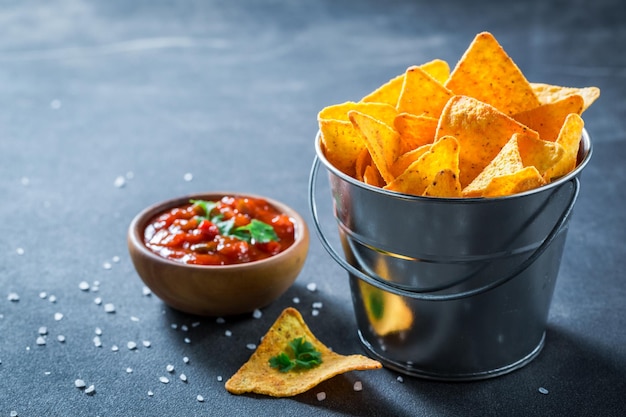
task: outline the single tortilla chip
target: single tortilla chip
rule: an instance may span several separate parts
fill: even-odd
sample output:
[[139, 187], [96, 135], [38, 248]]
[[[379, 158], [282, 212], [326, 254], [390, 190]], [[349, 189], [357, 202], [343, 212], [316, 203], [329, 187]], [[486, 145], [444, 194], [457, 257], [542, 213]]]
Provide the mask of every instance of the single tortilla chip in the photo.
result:
[[401, 175], [412, 163], [416, 161], [425, 153], [430, 150], [431, 144], [425, 144], [420, 147], [404, 153], [398, 157], [391, 168], [391, 172], [394, 177]]
[[541, 104], [553, 103], [571, 95], [580, 95], [583, 99], [584, 103], [581, 113], [585, 111], [594, 102], [600, 97], [600, 88], [592, 86], [580, 88], [572, 87], [565, 87], [541, 83], [531, 83], [531, 87]]
[[382, 188], [394, 191], [421, 196], [429, 185], [433, 182], [437, 174], [444, 169], [448, 169], [455, 173], [458, 178], [459, 168], [459, 143], [453, 136], [447, 136], [440, 139], [429, 147], [431, 148], [421, 156], [414, 162], [399, 176]]
[[574, 94], [553, 102], [547, 103], [533, 109], [514, 115], [513, 118], [519, 122], [538, 132], [540, 138], [547, 141], [555, 141], [563, 125], [568, 114], [574, 113], [580, 115], [583, 110], [584, 101], [582, 95]]
[[462, 190], [463, 196], [468, 197], [479, 197], [483, 195], [493, 179], [492, 178], [510, 175], [524, 168], [518, 145], [518, 135], [514, 134], [497, 155], [469, 185]]
[[380, 173], [373, 163], [366, 167], [363, 177], [363, 182], [370, 185], [381, 188], [386, 184]]
[[546, 183], [533, 165], [522, 169], [512, 174], [502, 176], [493, 178], [483, 194], [483, 197], [501, 197], [519, 193], [540, 187]]
[[347, 113], [352, 110], [356, 110], [392, 125], [397, 113], [394, 106], [378, 103], [364, 103], [346, 102], [340, 104], [329, 106], [321, 110], [318, 115], [318, 122], [321, 134], [321, 140], [326, 157], [331, 164], [341, 171], [351, 176], [355, 177], [355, 162], [359, 154], [365, 147], [361, 136], [350, 121]]
[[394, 126], [400, 135], [401, 149], [401, 153], [405, 153], [418, 148], [426, 144], [432, 143], [434, 140], [438, 123], [438, 118], [431, 117], [422, 115], [418, 116], [407, 113], [399, 113], [394, 120]]
[[360, 181], [363, 181], [364, 174], [366, 169], [372, 162], [371, 157], [367, 148], [364, 148], [359, 154], [356, 160], [355, 165], [355, 178]]
[[564, 154], [562, 158], [544, 174], [544, 178], [549, 181], [567, 174], [576, 168], [577, 162], [578, 152], [584, 126], [584, 122], [582, 118], [575, 114], [570, 114], [566, 119], [557, 139], [555, 143], [559, 145], [564, 149]]
[[419, 66], [411, 66], [406, 70], [404, 81], [396, 107], [399, 113], [408, 113], [418, 116], [422, 115], [437, 118], [439, 117], [443, 108], [447, 102], [454, 94]]
[[476, 177], [496, 156], [515, 133], [526, 133], [538, 137], [537, 133], [486, 103], [481, 102], [474, 98], [463, 96], [453, 96], [445, 107], [439, 120], [436, 137], [453, 136], [458, 140], [460, 147], [459, 165], [460, 169], [460, 180], [462, 187], [467, 187]]
[[483, 31], [476, 36], [453, 70], [445, 86], [455, 94], [473, 97], [496, 108], [507, 115], [512, 115], [538, 107], [540, 103], [529, 83], [521, 71], [500, 45], [492, 34]]
[[433, 180], [426, 188], [422, 196], [445, 198], [455, 198], [462, 197], [462, 192], [460, 182], [457, 174], [448, 168], [443, 170], [439, 171]]
[[534, 166], [542, 176], [563, 158], [565, 153], [563, 146], [557, 143], [540, 139], [532, 135], [524, 134], [516, 134], [518, 149], [524, 167], [530, 166]]
[[397, 131], [385, 123], [367, 114], [356, 111], [351, 111], [347, 114], [355, 128], [360, 133], [365, 146], [368, 150], [373, 161], [385, 182], [387, 183], [393, 180], [393, 176], [390, 171], [390, 169], [400, 152], [400, 138]]
[[[290, 397], [307, 391], [322, 382], [340, 374], [356, 370], [382, 369], [382, 363], [358, 354], [345, 356], [334, 352], [319, 341], [305, 323], [301, 315], [296, 309], [290, 307], [285, 309], [268, 331], [255, 351], [244, 365], [226, 382], [225, 387], [232, 394], [254, 393], [276, 397]], [[281, 353], [292, 340], [303, 336], [305, 341], [311, 343], [321, 354], [322, 363], [311, 369], [282, 372], [277, 369], [271, 368], [269, 362], [271, 358]]]
[[[403, 73], [393, 78], [364, 97], [359, 101], [364, 102], [373, 102], [390, 104], [395, 107], [397, 104], [404, 81], [405, 74]], [[450, 70], [448, 63], [446, 61], [439, 59], [435, 59], [418, 66], [440, 83], [443, 84], [449, 76]]]

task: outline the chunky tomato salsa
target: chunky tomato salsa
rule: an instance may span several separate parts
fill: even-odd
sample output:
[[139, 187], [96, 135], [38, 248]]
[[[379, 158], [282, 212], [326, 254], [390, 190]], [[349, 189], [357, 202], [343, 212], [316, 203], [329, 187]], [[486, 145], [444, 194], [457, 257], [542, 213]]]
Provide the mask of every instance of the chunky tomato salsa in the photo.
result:
[[144, 242], [149, 249], [161, 256], [181, 263], [204, 265], [227, 265], [243, 263], [264, 259], [282, 252], [294, 242], [295, 232], [293, 220], [287, 215], [280, 212], [266, 201], [258, 198], [225, 196], [218, 201], [192, 200], [187, 204], [172, 209], [156, 216], [151, 220], [144, 233]]

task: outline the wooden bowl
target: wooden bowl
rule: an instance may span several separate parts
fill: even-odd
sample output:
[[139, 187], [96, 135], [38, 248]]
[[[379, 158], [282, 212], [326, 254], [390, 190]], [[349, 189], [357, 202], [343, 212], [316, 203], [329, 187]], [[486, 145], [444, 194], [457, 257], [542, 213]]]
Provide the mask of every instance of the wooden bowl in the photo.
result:
[[[247, 313], [270, 304], [284, 293], [293, 283], [302, 269], [308, 252], [309, 242], [309, 232], [306, 223], [296, 211], [282, 203], [269, 198], [248, 194], [221, 192], [190, 195], [171, 199], [151, 206], [140, 212], [130, 223], [127, 237], [128, 247], [132, 261], [138, 274], [148, 288], [165, 303], [173, 308], [187, 313], [204, 316], [221, 316]], [[144, 243], [144, 230], [153, 217], [172, 208], [183, 205], [193, 199], [214, 201], [226, 196], [244, 196], [264, 199], [277, 209], [291, 218], [295, 225], [295, 242], [282, 252], [265, 259], [241, 264], [211, 266], [186, 264], [165, 258], [151, 251]]]

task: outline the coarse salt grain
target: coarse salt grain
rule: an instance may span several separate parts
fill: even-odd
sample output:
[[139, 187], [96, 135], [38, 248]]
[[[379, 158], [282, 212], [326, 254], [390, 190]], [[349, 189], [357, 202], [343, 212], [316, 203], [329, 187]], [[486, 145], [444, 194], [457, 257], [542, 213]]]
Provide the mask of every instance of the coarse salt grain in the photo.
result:
[[321, 309], [323, 307], [323, 303], [321, 302], [316, 302], [312, 303], [312, 308], [317, 309]]
[[64, 335], [58, 335], [57, 338], [58, 341], [62, 343], [64, 343], [66, 339]]
[[174, 372], [175, 369], [173, 365], [169, 364], [166, 367], [167, 372], [171, 373]]
[[219, 324], [223, 324], [225, 323], [225, 319], [223, 317], [220, 317], [216, 318], [216, 323]]
[[315, 292], [317, 289], [317, 284], [315, 283], [310, 283], [305, 287], [311, 292]]
[[42, 299], [48, 298], [47, 297], [47, 293], [42, 291], [42, 292], [39, 293], [39, 297]]
[[93, 339], [93, 342], [96, 347], [102, 347], [102, 345], [101, 338], [99, 336], [95, 336]]
[[90, 385], [90, 386], [86, 388], [84, 392], [88, 395], [92, 395], [95, 394], [95, 387], [94, 385]]
[[144, 340], [142, 343], [144, 347], [149, 348], [151, 347], [151, 342], [147, 340]]
[[218, 382], [222, 382], [223, 381], [223, 377], [221, 376], [217, 376], [217, 378], [216, 378]]
[[134, 322], [138, 322], [141, 320], [138, 317], [132, 316], [131, 315], [130, 320]]
[[396, 378], [398, 382], [403, 383], [404, 381], [402, 376], [399, 376]]
[[120, 349], [119, 348], [117, 345], [112, 345], [111, 350], [111, 351], [116, 352]]
[[186, 344], [190, 344], [191, 343], [191, 339], [187, 337], [186, 337], [183, 339]]
[[184, 180], [188, 182], [192, 180], [193, 178], [193, 174], [189, 173], [185, 173], [183, 177]]
[[49, 302], [52, 303], [56, 303], [57, 299], [58, 298], [54, 295], [50, 295], [48, 298]]
[[155, 394], [151, 391], [148, 391], [147, 394], [147, 395], [151, 397]]
[[42, 336], [38, 336], [36, 340], [36, 344], [40, 346], [46, 345], [46, 339]]
[[190, 360], [189, 359], [189, 358], [185, 356], [184, 358], [183, 356], [183, 362], [186, 364], [188, 364]]
[[102, 303], [102, 299], [100, 297], [96, 297], [94, 300], [94, 303], [97, 305], [101, 305]]
[[318, 392], [316, 395], [318, 401], [324, 401], [326, 398], [326, 393], [322, 391], [323, 392]]
[[181, 381], [186, 382], [187, 382], [187, 376], [184, 374], [180, 374], [179, 378], [180, 378]]
[[262, 313], [261, 310], [257, 309], [255, 309], [252, 314], [253, 318], [258, 319], [262, 317]]
[[546, 389], [547, 388], [541, 387], [537, 390], [541, 393], [545, 395], [546, 395], [550, 392]]
[[102, 264], [103, 269], [108, 270], [110, 270], [112, 268], [112, 264], [110, 262], [106, 261]]
[[79, 289], [83, 291], [88, 291], [90, 287], [90, 285], [89, 283], [85, 281], [81, 281], [79, 284]]
[[294, 304], [299, 304], [300, 302], [300, 298], [298, 297], [294, 297], [292, 300]]
[[104, 308], [105, 312], [109, 313], [113, 313], [115, 312], [115, 308], [114, 304], [110, 303], [108, 303], [104, 305]]
[[16, 253], [19, 255], [23, 255], [25, 252], [23, 248], [19, 247], [16, 249]]
[[142, 294], [145, 296], [148, 296], [152, 294], [152, 292], [148, 287], [144, 286], [142, 290]]
[[315, 317], [319, 315], [319, 310], [315, 309], [313, 309], [311, 313], [313, 317]]
[[356, 381], [353, 386], [354, 391], [362, 391], [363, 387], [362, 386], [362, 382], [360, 381]]
[[249, 350], [253, 350], [256, 349], [256, 345], [252, 343], [248, 343], [246, 346]]
[[128, 367], [127, 366], [126, 371], [127, 373], [131, 373], [133, 372], [132, 368]]
[[228, 337], [232, 336], [232, 332], [230, 330], [226, 330], [224, 333], [226, 337]]
[[135, 350], [137, 348], [137, 344], [135, 342], [131, 341], [130, 340], [127, 344], [127, 348], [130, 350]]
[[102, 332], [101, 328], [97, 327], [95, 329], [95, 334], [99, 336], [102, 335], [103, 332]]
[[54, 317], [55, 321], [59, 321], [63, 319], [64, 315], [62, 313], [58, 312], [54, 314]]
[[81, 379], [76, 379], [74, 382], [75, 387], [78, 388], [84, 388], [86, 385], [85, 381]]
[[122, 176], [117, 176], [114, 181], [114, 186], [117, 188], [123, 188], [126, 183], [126, 181], [124, 177]]
[[48, 334], [48, 332], [47, 327], [43, 326], [41, 326], [38, 331], [38, 332], [40, 335], [44, 335]]
[[164, 384], [168, 384], [169, 383], [169, 379], [167, 377], [163, 376], [161, 376], [160, 378], [159, 376], [159, 381]]
[[188, 326], [186, 325], [181, 325], [181, 331], [186, 332], [188, 331]]
[[20, 298], [18, 294], [14, 292], [12, 292], [8, 294], [7, 299], [10, 301], [14, 302], [18, 302]]
[[197, 397], [196, 398], [198, 402], [204, 402], [204, 397], [201, 395], [197, 395]]

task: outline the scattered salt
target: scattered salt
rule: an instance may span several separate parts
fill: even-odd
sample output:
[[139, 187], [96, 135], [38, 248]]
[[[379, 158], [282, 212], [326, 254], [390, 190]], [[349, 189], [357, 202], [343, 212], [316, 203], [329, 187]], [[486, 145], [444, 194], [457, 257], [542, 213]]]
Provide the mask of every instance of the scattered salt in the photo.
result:
[[135, 316], [132, 316], [130, 317], [131, 321], [135, 322], [139, 322], [140, 320], [139, 318]]
[[18, 294], [17, 293], [11, 292], [10, 294], [9, 292], [7, 299], [10, 301], [14, 302], [18, 302], [20, 298]]
[[95, 336], [93, 339], [93, 342], [96, 347], [102, 347], [102, 343], [100, 338], [99, 336]]
[[545, 395], [546, 395], [550, 392], [546, 389], [547, 388], [541, 387], [537, 390], [541, 393]]
[[97, 327], [95, 329], [95, 334], [99, 336], [102, 335], [103, 332], [102, 332], [101, 328]]
[[174, 366], [170, 364], [169, 363], [166, 367], [167, 372], [172, 373], [173, 373], [175, 368], [174, 367]]
[[64, 343], [66, 339], [64, 335], [58, 335], [57, 338], [58, 341], [62, 343]]
[[319, 310], [315, 309], [313, 309], [311, 313], [313, 314], [311, 315], [315, 317], [319, 315]]
[[13, 410], [10, 413], [10, 417], [18, 417], [18, 415], [17, 411]]
[[111, 263], [109, 262], [104, 262], [102, 265], [105, 270], [110, 270], [112, 267]]
[[197, 395], [197, 397], [196, 398], [198, 402], [204, 402], [204, 397], [201, 395]]
[[92, 395], [95, 394], [95, 387], [94, 385], [90, 385], [90, 386], [86, 388], [84, 392], [88, 395]]
[[185, 173], [183, 177], [185, 181], [189, 181], [188, 182], [192, 180], [193, 179], [193, 175], [190, 173]]
[[398, 382], [403, 383], [404, 381], [402, 376], [399, 376], [396, 378]]
[[317, 284], [315, 283], [308, 283], [306, 287], [309, 291], [314, 292], [317, 290]]
[[75, 387], [78, 388], [82, 388], [86, 387], [86, 384], [84, 380], [80, 379], [76, 379], [74, 382]]
[[183, 356], [183, 362], [186, 364], [188, 364], [190, 360], [189, 359], [189, 358], [185, 356], [184, 358]]
[[48, 334], [48, 332], [47, 327], [43, 326], [39, 328], [38, 332], [40, 335], [44, 335]]
[[188, 326], [186, 325], [182, 325], [181, 327], [181, 331], [187, 332], [188, 330]]
[[130, 350], [135, 350], [137, 348], [137, 344], [135, 342], [131, 341], [130, 340], [127, 344], [127, 348]]
[[217, 376], [217, 380], [218, 382], [222, 382], [223, 380], [222, 376]]
[[81, 281], [79, 284], [79, 289], [83, 291], [88, 291], [90, 287], [89, 283], [85, 281]]
[[151, 290], [148, 287], [144, 286], [142, 290], [142, 292], [144, 296], [148, 296], [152, 294]]
[[147, 348], [150, 348], [151, 346], [151, 342], [147, 340], [143, 340], [145, 341], [142, 341], [143, 346]]
[[163, 383], [164, 384], [165, 384], [169, 383], [169, 379], [167, 377], [161, 376], [160, 378], [159, 376], [159, 381]]
[[119, 348], [117, 345], [112, 345], [111, 350], [111, 351], [116, 352], [120, 349]]
[[147, 393], [148, 396], [152, 397], [154, 394], [153, 392], [149, 390]]
[[101, 305], [102, 303], [102, 299], [99, 297], [97, 297], [94, 299], [94, 303], [98, 305]]
[[133, 372], [132, 368], [128, 367], [126, 368], [126, 372], [130, 374], [131, 373]]
[[121, 262], [120, 261], [120, 257], [118, 256], [113, 256], [112, 258], [112, 262], [117, 263]]
[[23, 248], [19, 247], [16, 249], [16, 253], [19, 255], [23, 255], [25, 252]]
[[292, 300], [294, 304], [299, 304], [300, 302], [300, 301], [299, 297], [294, 297]]
[[216, 323], [219, 324], [223, 324], [225, 323], [225, 319], [223, 317], [219, 317], [216, 319]]
[[262, 313], [261, 310], [257, 309], [256, 308], [253, 312], [253, 318], [258, 319], [262, 317]]
[[36, 340], [36, 344], [41, 346], [46, 345], [46, 339], [42, 336], [38, 336]]
[[50, 295], [48, 298], [49, 302], [52, 303], [56, 303], [57, 299], [55, 295]]
[[228, 337], [232, 336], [232, 332], [230, 330], [226, 330], [224, 334], [225, 334], [226, 337]]
[[47, 293], [42, 291], [42, 292], [39, 293], [39, 297], [42, 299], [48, 298], [47, 297]]
[[186, 382], [187, 382], [187, 376], [184, 374], [180, 374], [179, 378], [180, 378], [181, 381]]
[[186, 337], [185, 339], [184, 337], [184, 342], [188, 344], [192, 343], [191, 342], [190, 338]]
[[312, 304], [312, 308], [317, 309], [321, 309], [323, 307], [323, 303], [321, 302], [315, 302]]
[[363, 387], [362, 386], [362, 382], [360, 381], [356, 381], [353, 386], [354, 391], [362, 391]]
[[318, 401], [324, 401], [326, 398], [326, 393], [322, 391], [323, 392], [318, 392], [316, 395]]
[[117, 176], [114, 181], [114, 186], [117, 188], [121, 188], [125, 186], [126, 182], [125, 178], [122, 176]]
[[256, 345], [252, 343], [249, 343], [246, 345], [247, 349], [252, 350], [256, 349]]
[[64, 317], [62, 313], [58, 312], [54, 314], [54, 319], [55, 321], [59, 321], [63, 319], [63, 317]]
[[108, 303], [104, 305], [104, 308], [105, 312], [109, 313], [113, 313], [115, 312], [115, 308], [114, 304], [110, 303]]

